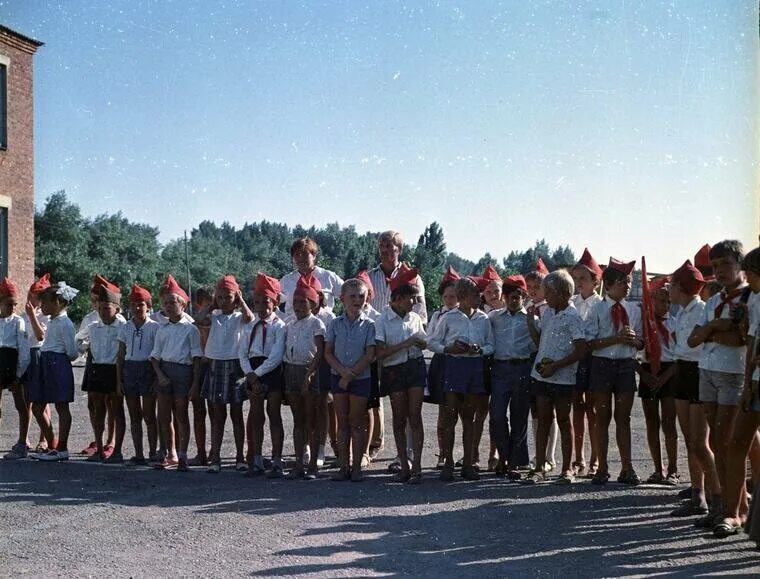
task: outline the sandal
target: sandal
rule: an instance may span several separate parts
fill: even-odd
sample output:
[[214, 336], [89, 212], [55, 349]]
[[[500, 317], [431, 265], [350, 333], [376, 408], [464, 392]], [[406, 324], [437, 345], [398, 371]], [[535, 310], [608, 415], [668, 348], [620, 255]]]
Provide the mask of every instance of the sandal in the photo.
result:
[[730, 536], [735, 535], [739, 533], [743, 530], [743, 526], [740, 524], [735, 524], [727, 520], [723, 520], [714, 527], [713, 532], [714, 535], [719, 538], [726, 538]]
[[180, 458], [178, 461], [177, 467], [177, 471], [180, 472], [187, 472], [189, 471], [189, 467], [188, 460], [185, 458]]
[[671, 486], [677, 486], [680, 482], [680, 475], [676, 472], [668, 473], [668, 474], [663, 482], [664, 485]]
[[363, 480], [363, 474], [361, 468], [353, 468], [350, 477], [351, 482], [362, 482]]
[[270, 472], [268, 474], [268, 478], [273, 479], [277, 479], [284, 478], [284, 474], [283, 469], [280, 463], [272, 465]]
[[488, 464], [488, 469], [487, 467], [488, 472], [495, 472], [499, 464], [499, 460], [494, 457], [489, 459]]
[[690, 500], [670, 512], [670, 516], [676, 517], [703, 516], [708, 513], [708, 509], [706, 505]]
[[371, 459], [370, 455], [366, 453], [362, 455], [361, 463], [361, 467], [364, 468], [369, 468], [372, 459]]
[[37, 446], [35, 448], [34, 452], [37, 453], [44, 453], [48, 451], [48, 446], [46, 441], [41, 441], [43, 442], [38, 442]]
[[300, 480], [304, 478], [304, 468], [296, 466], [290, 470], [286, 478], [289, 480]]
[[630, 471], [625, 471], [620, 474], [617, 479], [618, 483], [634, 486], [641, 484], [641, 480], [632, 468]]
[[416, 471], [411, 473], [409, 479], [407, 480], [407, 484], [414, 485], [418, 485], [422, 483], [422, 474], [420, 471]]
[[461, 473], [461, 478], [464, 480], [475, 481], [479, 481], [481, 477], [478, 471], [474, 466], [468, 468], [462, 468]]
[[177, 468], [179, 463], [178, 459], [171, 459], [167, 457], [160, 462], [155, 465], [154, 468], [160, 470], [172, 470]]
[[446, 463], [446, 459], [441, 454], [438, 455], [438, 460], [436, 464], [436, 469], [439, 470], [443, 469]]
[[221, 468], [221, 463], [217, 462], [213, 462], [207, 469], [206, 472], [212, 474], [217, 474], [221, 472], [222, 466]]
[[517, 481], [521, 480], [522, 476], [522, 474], [516, 470], [512, 469], [508, 469], [506, 472], [506, 476], [509, 480], [513, 481]]
[[569, 485], [575, 483], [575, 478], [572, 470], [569, 470], [562, 473], [554, 483], [560, 485]]
[[608, 482], [610, 477], [609, 473], [596, 472], [591, 479], [591, 484], [598, 485], [604, 485]]
[[104, 461], [109, 458], [111, 457], [111, 456], [114, 452], [114, 447], [111, 445], [106, 445], [103, 449], [103, 457]]
[[316, 469], [308, 469], [304, 476], [304, 480], [317, 480], [318, 476], [318, 470]]
[[128, 460], [126, 464], [129, 466], [143, 466], [148, 464], [148, 460], [146, 459], [147, 458], [134, 456], [129, 459]]
[[85, 455], [90, 456], [96, 453], [97, 451], [97, 444], [95, 441], [91, 441], [88, 446], [83, 449], [83, 450], [79, 453]]
[[251, 478], [261, 476], [265, 474], [264, 469], [260, 466], [256, 464], [253, 464], [246, 470], [244, 476]]
[[695, 527], [702, 528], [712, 529], [724, 519], [722, 513], [708, 512], [708, 514], [704, 516], [697, 519], [694, 523]]
[[452, 482], [454, 479], [454, 468], [451, 464], [447, 462], [443, 467], [440, 474], [439, 479], [443, 482]]
[[519, 481], [521, 484], [530, 485], [542, 483], [546, 480], [546, 474], [541, 470], [536, 470], [534, 469], [524, 478]]
[[653, 472], [648, 478], [646, 482], [650, 484], [664, 484], [665, 478], [661, 472]]
[[583, 477], [587, 467], [586, 463], [582, 461], [573, 462], [571, 466], [573, 470], [576, 477]]
[[598, 468], [599, 468], [597, 464], [590, 464], [588, 468], [586, 475], [586, 478], [592, 479], [599, 473]]
[[208, 466], [208, 460], [206, 456], [200, 454], [188, 460], [188, 466]]

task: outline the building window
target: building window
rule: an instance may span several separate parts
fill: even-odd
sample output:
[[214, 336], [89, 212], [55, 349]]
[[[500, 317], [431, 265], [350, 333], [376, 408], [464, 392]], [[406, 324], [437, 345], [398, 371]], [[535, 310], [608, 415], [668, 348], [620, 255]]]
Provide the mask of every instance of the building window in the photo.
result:
[[7, 149], [7, 65], [3, 64], [0, 64], [0, 149]]
[[8, 207], [0, 207], [0, 278], [4, 278], [8, 276]]

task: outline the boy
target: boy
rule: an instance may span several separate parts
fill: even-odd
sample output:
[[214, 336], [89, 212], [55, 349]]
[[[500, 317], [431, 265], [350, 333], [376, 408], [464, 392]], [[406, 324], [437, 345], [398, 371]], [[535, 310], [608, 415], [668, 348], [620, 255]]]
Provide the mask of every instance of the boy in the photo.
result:
[[[343, 285], [340, 293], [345, 312], [332, 322], [326, 333], [325, 358], [332, 370], [331, 388], [338, 425], [338, 457], [340, 469], [332, 480], [359, 482], [363, 481], [362, 466], [362, 454], [366, 446], [366, 434], [367, 399], [371, 393], [370, 366], [375, 357], [375, 324], [363, 311], [367, 298], [367, 288], [361, 280], [349, 279]], [[353, 452], [352, 461], [349, 461], [349, 446]]]
[[485, 283], [482, 293], [484, 301], [483, 308], [484, 313], [488, 314], [492, 311], [504, 308], [506, 303], [502, 297], [502, 281], [500, 275], [493, 266], [489, 264], [486, 268], [481, 278]]
[[630, 291], [635, 261], [624, 263], [611, 257], [602, 277], [607, 294], [604, 299], [593, 307], [584, 324], [584, 330], [593, 354], [589, 389], [597, 419], [594, 433], [596, 437], [600, 463], [598, 472], [592, 479], [592, 484], [603, 485], [609, 480], [608, 460], [609, 426], [613, 415], [611, 410], [614, 396], [614, 415], [616, 426], [616, 438], [622, 466], [618, 482], [628, 485], [639, 485], [640, 479], [632, 466], [630, 418], [636, 388], [635, 371], [635, 358], [637, 351], [643, 348], [641, 315], [640, 307], [625, 300]]
[[546, 445], [555, 413], [561, 436], [562, 458], [562, 473], [556, 482], [561, 485], [574, 483], [574, 472], [571, 466], [573, 442], [572, 423], [570, 419], [571, 404], [578, 363], [584, 356], [586, 348], [581, 318], [570, 301], [574, 291], [572, 277], [564, 269], [547, 274], [542, 284], [548, 307], [543, 316], [537, 322], [532, 316], [528, 317], [528, 325], [532, 339], [538, 345], [537, 362], [531, 370], [531, 376], [535, 381], [533, 385], [538, 413], [538, 436], [536, 440], [536, 466], [522, 482], [529, 484], [544, 482], [546, 475], [542, 466], [546, 461]]
[[487, 316], [479, 308], [481, 297], [478, 287], [472, 280], [464, 278], [456, 282], [456, 292], [459, 303], [458, 307], [441, 316], [433, 335], [428, 340], [428, 348], [435, 353], [446, 354], [444, 376], [444, 388], [447, 417], [444, 435], [444, 451], [446, 462], [441, 473], [441, 481], [452, 481], [454, 475], [453, 446], [457, 413], [462, 420], [464, 453], [461, 475], [464, 480], [480, 480], [479, 474], [473, 467], [475, 409], [479, 399], [486, 395], [483, 357], [492, 354], [494, 349], [492, 328]]
[[[121, 293], [119, 288], [107, 281], [98, 288], [98, 320], [92, 322], [87, 329], [89, 340], [88, 346], [90, 363], [87, 369], [88, 374], [85, 387], [93, 406], [92, 425], [97, 451], [86, 460], [119, 464], [123, 462], [122, 445], [125, 433], [125, 421], [123, 399], [117, 388], [117, 369], [118, 337], [122, 327], [126, 322], [119, 320]], [[105, 428], [107, 407], [115, 420], [115, 436], [113, 450], [107, 457], [104, 450], [103, 436]]]
[[285, 323], [277, 316], [276, 311], [279, 304], [280, 288], [279, 281], [259, 272], [254, 283], [253, 294], [254, 319], [244, 329], [239, 342], [239, 362], [245, 378], [250, 406], [246, 426], [248, 442], [248, 470], [245, 476], [256, 477], [265, 473], [262, 451], [265, 420], [264, 403], [266, 399], [266, 415], [269, 419], [272, 448], [272, 460], [269, 478], [284, 478], [282, 451], [284, 436], [281, 414], [283, 395], [282, 362], [284, 354], [286, 331]]
[[[492, 387], [490, 405], [490, 433], [498, 449], [499, 459], [495, 470], [498, 477], [508, 476], [513, 479], [520, 478], [514, 467], [528, 464], [527, 427], [530, 408], [530, 382], [531, 360], [537, 350], [529, 330], [526, 310], [522, 303], [528, 292], [524, 276], [514, 275], [505, 277], [501, 290], [506, 304], [505, 308], [493, 311], [488, 314], [494, 336], [494, 357], [492, 373]], [[508, 409], [512, 421], [507, 416]]]
[[[418, 292], [415, 282], [418, 274], [416, 269], [402, 271], [390, 280], [391, 296], [390, 304], [376, 322], [376, 341], [377, 359], [381, 366], [383, 390], [390, 395], [393, 414], [393, 429], [401, 469], [394, 477], [394, 481], [418, 484], [422, 482], [421, 457], [423, 442], [422, 405], [426, 380], [426, 370], [422, 350], [426, 345], [426, 336], [422, 320], [412, 309]], [[410, 469], [407, 452], [407, 422], [412, 432], [413, 461]]]
[[697, 521], [696, 525], [711, 529], [721, 522], [723, 515], [723, 491], [726, 487], [726, 458], [738, 409], [745, 377], [745, 337], [741, 322], [746, 322], [746, 304], [751, 292], [741, 276], [741, 262], [744, 256], [742, 243], [735, 240], [724, 240], [711, 247], [709, 257], [717, 281], [723, 288], [721, 292], [711, 297], [707, 302], [701, 319], [688, 339], [688, 345], [692, 347], [703, 345], [700, 357], [699, 398], [710, 436], [697, 441], [696, 452], [708, 481], [708, 488], [715, 484], [708, 514]]
[[[190, 432], [188, 408], [190, 396], [197, 397], [199, 392], [200, 366], [202, 352], [200, 346], [200, 334], [197, 327], [183, 316], [185, 308], [189, 302], [189, 297], [172, 276], [168, 276], [162, 288], [162, 309], [169, 320], [158, 329], [150, 359], [157, 377], [156, 390], [158, 397], [158, 413], [159, 423], [167, 449], [167, 455], [157, 467], [164, 469], [176, 468], [180, 471], [189, 471], [187, 454]], [[175, 448], [175, 435], [173, 425], [173, 416], [177, 423], [177, 443]]]

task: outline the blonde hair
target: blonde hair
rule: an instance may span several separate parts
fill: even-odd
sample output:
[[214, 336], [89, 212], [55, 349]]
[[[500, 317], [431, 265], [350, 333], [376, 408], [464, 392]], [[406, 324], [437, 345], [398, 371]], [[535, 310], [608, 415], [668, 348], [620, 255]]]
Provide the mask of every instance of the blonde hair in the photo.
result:
[[399, 250], [403, 248], [404, 242], [402, 235], [398, 231], [389, 230], [381, 233], [377, 239], [378, 244], [385, 242], [390, 242], [400, 249]]
[[543, 285], [556, 291], [569, 301], [574, 292], [575, 286], [571, 275], [564, 269], [560, 269], [546, 275], [543, 280]]
[[345, 281], [344, 282], [341, 288], [341, 297], [347, 291], [352, 289], [356, 289], [365, 295], [368, 295], [368, 288], [366, 284], [361, 280], [357, 278], [352, 278]]

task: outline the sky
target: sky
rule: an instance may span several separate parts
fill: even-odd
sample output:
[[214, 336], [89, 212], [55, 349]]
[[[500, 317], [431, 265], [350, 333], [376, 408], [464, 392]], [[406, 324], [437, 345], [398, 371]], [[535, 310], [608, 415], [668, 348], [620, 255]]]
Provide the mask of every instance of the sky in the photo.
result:
[[487, 251], [500, 258], [544, 238], [552, 247], [567, 244], [579, 255], [587, 245], [601, 263], [610, 255], [627, 260], [646, 255], [650, 271], [672, 271], [704, 243], [737, 237], [749, 248], [758, 244], [758, 15], [756, 2], [670, 1], [349, 2], [67, 1], [0, 0], [0, 23], [46, 43], [35, 56], [35, 189], [37, 206], [60, 188], [89, 216], [120, 211], [129, 219], [158, 226], [164, 243], [206, 219], [236, 225], [263, 219], [295, 225], [354, 224], [359, 231], [397, 229], [413, 242], [433, 220], [441, 224], [449, 250], [475, 261]]

